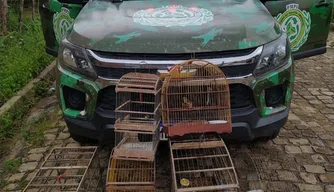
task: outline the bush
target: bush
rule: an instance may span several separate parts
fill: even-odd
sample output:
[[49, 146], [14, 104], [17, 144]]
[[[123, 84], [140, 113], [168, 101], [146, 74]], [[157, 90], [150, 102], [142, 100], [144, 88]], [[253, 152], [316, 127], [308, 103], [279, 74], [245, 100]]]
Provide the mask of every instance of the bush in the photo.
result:
[[31, 16], [27, 14], [23, 16], [23, 33], [18, 33], [18, 21], [17, 23], [18, 13], [13, 9], [9, 9], [9, 18], [8, 27], [10, 31], [8, 35], [0, 38], [0, 106], [16, 93], [19, 90], [26, 85], [29, 81], [35, 77], [51, 62], [53, 58], [45, 53], [45, 44], [42, 31], [41, 24], [39, 19], [31, 20]]

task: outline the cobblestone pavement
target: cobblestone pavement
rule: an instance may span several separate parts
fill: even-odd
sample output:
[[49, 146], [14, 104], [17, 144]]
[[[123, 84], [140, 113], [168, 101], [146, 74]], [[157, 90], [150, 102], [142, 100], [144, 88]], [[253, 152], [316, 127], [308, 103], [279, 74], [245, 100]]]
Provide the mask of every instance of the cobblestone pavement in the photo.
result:
[[[267, 142], [260, 142], [244, 144], [229, 144], [229, 148], [238, 172], [239, 181], [243, 191], [254, 189], [261, 189], [265, 191], [291, 191], [334, 192], [334, 96], [334, 50], [330, 48], [326, 54], [306, 59], [300, 60], [296, 62], [296, 80], [291, 112], [287, 124], [281, 131], [278, 138]], [[45, 147], [32, 149], [25, 153], [25, 157], [22, 164], [18, 169], [16, 173], [11, 175], [7, 178], [7, 185], [4, 190], [13, 191], [17, 191], [25, 183], [31, 179], [36, 170], [51, 147], [62, 146], [69, 146], [74, 147], [79, 145], [70, 138], [65, 123], [62, 121], [59, 113], [59, 121], [51, 126], [44, 134], [47, 139]], [[168, 151], [166, 143], [161, 145], [157, 155], [157, 163], [158, 167], [157, 172], [157, 185], [167, 190], [170, 185], [170, 176]], [[55, 96], [43, 99], [38, 105], [40, 106], [37, 111], [40, 115], [51, 109], [56, 110]], [[35, 112], [31, 116], [39, 116]]]

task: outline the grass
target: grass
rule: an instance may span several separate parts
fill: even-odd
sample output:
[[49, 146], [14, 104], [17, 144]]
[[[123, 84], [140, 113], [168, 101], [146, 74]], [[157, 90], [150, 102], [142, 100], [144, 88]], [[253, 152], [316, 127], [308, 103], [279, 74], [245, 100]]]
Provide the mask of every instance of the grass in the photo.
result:
[[22, 163], [22, 159], [20, 158], [15, 159], [6, 161], [2, 164], [2, 167], [5, 173], [11, 173], [15, 172]]
[[22, 163], [22, 159], [21, 158], [17, 158], [17, 159], [10, 160], [3, 162], [1, 166], [0, 179], [0, 189], [3, 189], [7, 184], [7, 183], [4, 178], [6, 177], [4, 176], [15, 172], [19, 167]]
[[[45, 44], [40, 21], [38, 17], [34, 20], [32, 20], [30, 10], [23, 14], [23, 28], [22, 33], [18, 32], [18, 14], [16, 6], [13, 4], [9, 10], [8, 29], [8, 35], [0, 37], [0, 106], [13, 96], [31, 80], [37, 76], [54, 58], [45, 52]], [[38, 99], [29, 95], [29, 98], [25, 98], [24, 101], [17, 106], [12, 110], [0, 117], [0, 159], [8, 150], [8, 143], [17, 135], [22, 124], [23, 118]], [[43, 96], [42, 94], [47, 92], [46, 89], [47, 83], [42, 85], [36, 86], [38, 88], [35, 90], [37, 97]], [[38, 143], [38, 141], [34, 141], [34, 143]]]
[[40, 21], [39, 18], [32, 20], [30, 15], [26, 14], [23, 15], [23, 29], [22, 33], [18, 33], [18, 24], [17, 19], [18, 17], [17, 8], [12, 8], [9, 10], [8, 31], [9, 31], [8, 35], [0, 37], [0, 106], [10, 98], [43, 70], [52, 61], [53, 57], [48, 55], [45, 51], [45, 44]]

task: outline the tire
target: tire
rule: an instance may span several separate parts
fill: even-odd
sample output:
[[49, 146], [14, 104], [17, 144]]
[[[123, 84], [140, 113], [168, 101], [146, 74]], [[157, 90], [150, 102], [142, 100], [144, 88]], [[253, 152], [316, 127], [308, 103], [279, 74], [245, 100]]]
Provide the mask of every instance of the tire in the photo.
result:
[[97, 141], [90, 138], [74, 134], [70, 133], [71, 138], [77, 142], [81, 144], [86, 144], [97, 143]]

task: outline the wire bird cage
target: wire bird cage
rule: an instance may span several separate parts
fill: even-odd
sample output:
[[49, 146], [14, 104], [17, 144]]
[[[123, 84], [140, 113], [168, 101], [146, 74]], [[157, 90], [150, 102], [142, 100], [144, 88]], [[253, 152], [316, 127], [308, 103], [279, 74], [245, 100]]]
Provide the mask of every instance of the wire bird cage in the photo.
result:
[[162, 121], [164, 126], [167, 130], [168, 136], [181, 136], [185, 134], [192, 133], [214, 132], [221, 133], [228, 133], [232, 132], [230, 105], [230, 96], [228, 82], [223, 72], [215, 65], [205, 61], [199, 60], [189, 60], [176, 65], [172, 68], [165, 78], [162, 88]]
[[181, 137], [172, 137], [169, 142], [171, 155], [173, 186], [175, 192], [200, 191], [239, 191], [239, 184], [236, 172], [232, 161], [230, 155], [224, 142], [217, 134], [192, 134]]
[[113, 154], [113, 157], [119, 159], [132, 159], [153, 161], [155, 154], [159, 142], [160, 130], [161, 112], [160, 108], [161, 90], [162, 82], [158, 76], [153, 74], [135, 73], [128, 73], [122, 76], [115, 89], [117, 100], [117, 106], [115, 110], [116, 114], [115, 131], [115, 146]]
[[87, 147], [69, 148], [54, 148], [43, 163], [40, 168], [28, 184], [24, 190], [24, 192], [52, 192], [54, 191], [93, 192], [103, 191], [100, 168], [97, 152], [97, 147]]
[[116, 159], [111, 157], [108, 167], [107, 175], [106, 188], [105, 192], [134, 192], [138, 191], [143, 192], [155, 192], [155, 161], [146, 161], [130, 160]]

